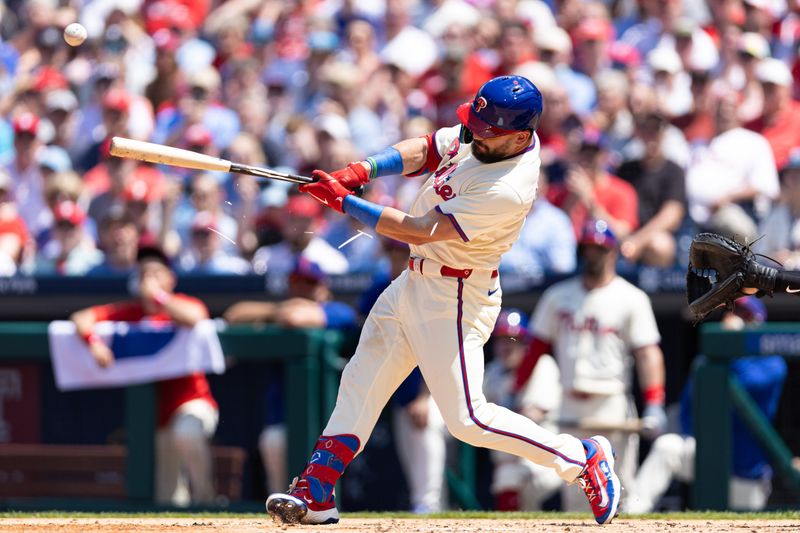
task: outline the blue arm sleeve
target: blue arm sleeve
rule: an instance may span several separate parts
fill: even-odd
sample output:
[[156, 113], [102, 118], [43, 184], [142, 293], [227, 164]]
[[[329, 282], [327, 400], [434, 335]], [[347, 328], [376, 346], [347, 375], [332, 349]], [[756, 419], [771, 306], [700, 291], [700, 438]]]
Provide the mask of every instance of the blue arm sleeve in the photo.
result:
[[360, 221], [373, 229], [375, 228], [382, 213], [384, 207], [362, 199], [353, 194], [345, 196], [343, 201], [342, 208], [345, 213]]
[[399, 151], [393, 147], [389, 147], [378, 153], [365, 159], [370, 166], [370, 173], [369, 178], [373, 179], [381, 176], [402, 174], [403, 168], [403, 164], [402, 157]]

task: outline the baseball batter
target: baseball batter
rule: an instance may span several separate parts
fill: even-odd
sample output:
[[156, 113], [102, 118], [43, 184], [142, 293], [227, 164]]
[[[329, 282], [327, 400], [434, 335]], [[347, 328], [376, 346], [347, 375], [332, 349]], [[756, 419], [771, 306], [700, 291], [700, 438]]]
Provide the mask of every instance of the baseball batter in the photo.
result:
[[[363, 448], [388, 398], [416, 365], [420, 369], [451, 434], [467, 443], [510, 453], [551, 468], [566, 482], [578, 482], [583, 488], [598, 523], [609, 523], [617, 513], [621, 487], [614, 470], [614, 457], [610, 442], [602, 436], [582, 440], [567, 434], [553, 434], [522, 415], [486, 401], [482, 391], [484, 368], [483, 346], [491, 334], [502, 300], [497, 268], [501, 257], [517, 238], [536, 195], [540, 163], [538, 138], [535, 132], [542, 110], [542, 94], [528, 79], [517, 76], [503, 76], [484, 83], [473, 100], [456, 110], [462, 125], [441, 129], [425, 137], [405, 140], [380, 153], [331, 174], [315, 170], [316, 182], [299, 188], [323, 204], [355, 218], [384, 236], [411, 244], [409, 267], [382, 293], [365, 322], [356, 352], [344, 371], [335, 408], [306, 468], [286, 493], [271, 494], [266, 503], [268, 512], [278, 521], [317, 524], [339, 522], [332, 489], [346, 467]], [[407, 213], [374, 204], [354, 195], [351, 190], [380, 175], [430, 173]]]

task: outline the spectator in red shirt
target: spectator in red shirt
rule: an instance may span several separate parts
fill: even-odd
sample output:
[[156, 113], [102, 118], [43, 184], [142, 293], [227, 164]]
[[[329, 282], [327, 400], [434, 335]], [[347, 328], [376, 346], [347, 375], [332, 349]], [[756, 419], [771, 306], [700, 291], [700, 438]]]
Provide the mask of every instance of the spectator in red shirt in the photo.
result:
[[745, 125], [746, 128], [762, 134], [767, 140], [772, 148], [777, 168], [782, 168], [788, 163], [790, 151], [795, 147], [800, 146], [800, 129], [796, 126], [800, 121], [800, 104], [792, 99], [792, 90], [793, 80], [790, 70], [782, 61], [772, 58], [762, 60], [756, 68], [756, 77], [760, 83], [764, 94], [764, 99], [761, 116]]
[[563, 209], [570, 217], [577, 238], [588, 219], [602, 219], [607, 221], [612, 230], [618, 237], [623, 239], [630, 235], [638, 226], [638, 198], [635, 190], [631, 184], [605, 171], [607, 152], [607, 142], [599, 130], [585, 129], [576, 152], [569, 166], [564, 183], [551, 184], [548, 190], [548, 199], [555, 205]]
[[[190, 503], [186, 479], [182, 473], [185, 469], [191, 489], [191, 504], [210, 503], [214, 497], [212, 478], [210, 440], [216, 429], [218, 418], [218, 409], [205, 376], [199, 372], [187, 376], [158, 382], [156, 453], [156, 501], [184, 506]], [[102, 321], [151, 322], [172, 322], [181, 326], [191, 327], [210, 316], [206, 306], [195, 298], [174, 292], [176, 278], [168, 258], [158, 246], [146, 244], [140, 246], [137, 253], [139, 280], [138, 299], [92, 307], [74, 313], [71, 317], [76, 326], [78, 334], [83, 337], [98, 365], [106, 367], [114, 363], [114, 353], [92, 330], [95, 324]]]

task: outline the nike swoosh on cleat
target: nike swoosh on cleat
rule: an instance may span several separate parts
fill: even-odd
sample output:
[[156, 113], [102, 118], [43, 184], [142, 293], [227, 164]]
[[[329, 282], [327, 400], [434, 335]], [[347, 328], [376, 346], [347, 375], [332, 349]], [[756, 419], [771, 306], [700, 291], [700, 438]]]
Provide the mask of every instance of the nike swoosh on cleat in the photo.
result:
[[605, 484], [601, 480], [596, 469], [594, 472], [595, 478], [597, 482], [600, 487], [601, 501], [599, 505], [601, 508], [605, 508], [608, 504], [609, 500]]
[[491, 296], [497, 292], [500, 288], [498, 287], [497, 289], [488, 291], [488, 296]]
[[792, 287], [787, 287], [786, 290], [786, 292], [791, 294], [800, 292], [800, 288], [796, 289], [790, 288]]

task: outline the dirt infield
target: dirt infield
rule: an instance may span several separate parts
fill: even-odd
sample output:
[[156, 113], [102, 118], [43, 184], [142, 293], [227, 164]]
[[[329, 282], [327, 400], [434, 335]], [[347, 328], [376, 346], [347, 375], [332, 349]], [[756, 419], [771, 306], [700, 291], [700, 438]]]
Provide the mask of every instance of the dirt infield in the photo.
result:
[[267, 519], [199, 518], [8, 518], [0, 519], [0, 532], [82, 533], [161, 532], [225, 532], [248, 533], [291, 532], [298, 533], [315, 531], [340, 532], [391, 533], [395, 532], [434, 533], [495, 533], [532, 531], [538, 533], [603, 533], [648, 533], [653, 532], [676, 533], [690, 532], [737, 533], [765, 532], [774, 533], [794, 533], [800, 531], [800, 520], [672, 520], [618, 519], [612, 524], [601, 529], [591, 520], [527, 519], [514, 520], [504, 519], [470, 519], [414, 518], [410, 519], [374, 518], [344, 518], [341, 523], [331, 526], [296, 526], [278, 525]]

